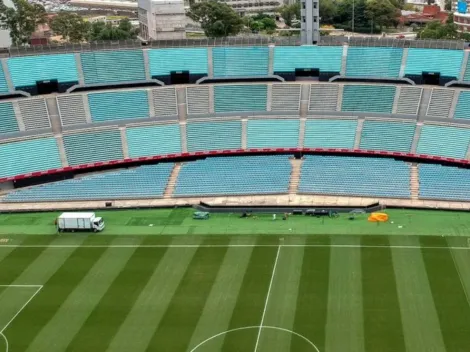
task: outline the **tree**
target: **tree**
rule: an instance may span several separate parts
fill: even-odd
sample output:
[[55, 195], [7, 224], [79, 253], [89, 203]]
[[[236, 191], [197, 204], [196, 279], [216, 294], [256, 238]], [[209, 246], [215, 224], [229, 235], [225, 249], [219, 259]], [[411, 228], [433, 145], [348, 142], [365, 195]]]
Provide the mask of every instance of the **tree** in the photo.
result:
[[123, 30], [118, 27], [114, 27], [111, 23], [97, 24], [101, 22], [96, 22], [98, 23], [93, 23], [91, 32], [95, 35], [90, 39], [93, 40], [126, 40], [131, 38], [131, 33]]
[[83, 41], [87, 38], [90, 27], [90, 23], [84, 20], [82, 17], [75, 13], [65, 12], [59, 12], [59, 14], [52, 19], [50, 23], [52, 29], [56, 34], [61, 35], [64, 40], [77, 43]]
[[11, 38], [13, 45], [18, 46], [27, 44], [32, 34], [36, 29], [38, 25], [46, 23], [47, 19], [47, 15], [43, 6], [39, 4], [34, 4], [30, 3], [26, 0], [12, 0], [13, 6], [12, 8], [8, 7], [0, 0], [0, 22], [3, 22], [5, 26], [9, 29]]
[[294, 19], [300, 19], [300, 3], [298, 0], [296, 3], [288, 5], [284, 5], [279, 8], [278, 11], [281, 15], [282, 19], [283, 18], [286, 25], [291, 26]]
[[372, 0], [367, 2], [366, 9], [366, 17], [378, 25], [379, 25], [381, 31], [384, 26], [389, 26], [395, 23], [393, 22], [397, 17], [397, 8], [388, 0]]
[[201, 24], [201, 26], [207, 37], [224, 37], [232, 35], [237, 35], [243, 28], [243, 22], [240, 16], [230, 7], [225, 3], [212, 0], [194, 3], [192, 4], [187, 15], [193, 20]]
[[321, 0], [320, 3], [319, 12], [321, 20], [322, 23], [327, 24], [334, 24], [334, 18], [337, 12], [337, 5], [334, 4], [332, 0]]
[[422, 30], [418, 32], [417, 37], [420, 39], [465, 39], [465, 36], [457, 31], [457, 25], [454, 23], [452, 14], [451, 16], [450, 14], [445, 24], [443, 24], [438, 21], [434, 21], [427, 24]]

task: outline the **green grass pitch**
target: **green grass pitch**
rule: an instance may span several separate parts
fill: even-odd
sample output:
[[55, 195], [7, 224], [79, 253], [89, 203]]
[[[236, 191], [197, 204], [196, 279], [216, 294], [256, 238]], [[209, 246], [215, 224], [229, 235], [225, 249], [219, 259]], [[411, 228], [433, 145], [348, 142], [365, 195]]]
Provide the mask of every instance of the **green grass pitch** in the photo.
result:
[[453, 212], [389, 210], [390, 222], [380, 225], [368, 223], [365, 217], [352, 221], [343, 216], [338, 219], [319, 219], [299, 216], [273, 222], [268, 214], [255, 219], [240, 219], [237, 214], [213, 215], [210, 220], [191, 220], [191, 209], [100, 211], [108, 226], [102, 234], [56, 234], [53, 223], [56, 213], [0, 214], [0, 352], [217, 352], [403, 352], [470, 352], [470, 214]]

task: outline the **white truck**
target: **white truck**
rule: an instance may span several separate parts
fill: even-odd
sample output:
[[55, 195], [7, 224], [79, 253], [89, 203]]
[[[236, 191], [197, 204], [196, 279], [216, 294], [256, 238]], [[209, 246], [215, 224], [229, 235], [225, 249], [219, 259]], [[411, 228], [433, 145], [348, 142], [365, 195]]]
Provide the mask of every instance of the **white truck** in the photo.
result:
[[104, 221], [101, 217], [96, 217], [95, 213], [91, 212], [67, 212], [60, 215], [57, 220], [57, 227], [59, 232], [70, 231], [72, 232], [77, 231], [88, 231], [99, 232], [103, 230], [105, 226]]

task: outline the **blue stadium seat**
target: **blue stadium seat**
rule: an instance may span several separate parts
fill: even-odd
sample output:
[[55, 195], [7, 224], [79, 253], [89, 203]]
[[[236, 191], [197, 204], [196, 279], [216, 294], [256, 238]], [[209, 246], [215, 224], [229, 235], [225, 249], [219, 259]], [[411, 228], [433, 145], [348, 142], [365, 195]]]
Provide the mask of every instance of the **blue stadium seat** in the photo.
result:
[[266, 148], [273, 147], [294, 148], [298, 147], [299, 129], [299, 119], [263, 119], [261, 120], [248, 120], [247, 127], [247, 144], [248, 148]]
[[458, 101], [454, 115], [454, 118], [470, 119], [470, 92], [468, 91], [461, 91], [459, 96]]
[[259, 85], [218, 85], [214, 87], [214, 104], [215, 112], [219, 113], [224, 112], [262, 111], [266, 111], [267, 95], [267, 86], [258, 84]]
[[388, 113], [392, 112], [396, 89], [396, 86], [356, 85], [345, 85], [344, 87], [342, 103], [342, 111], [347, 112], [367, 112]]
[[309, 148], [345, 148], [352, 149], [354, 146], [357, 124], [357, 120], [339, 119], [341, 120], [321, 119], [309, 119], [306, 121], [304, 141], [304, 147]]
[[85, 83], [87, 84], [106, 83], [115, 83], [119, 82], [145, 80], [145, 68], [142, 50], [130, 50], [126, 51], [117, 51], [89, 52], [80, 54]]
[[299, 193], [306, 193], [351, 196], [388, 197], [405, 198], [410, 198], [410, 166], [404, 162], [391, 159], [379, 158], [348, 157], [336, 156], [325, 156], [311, 155], [305, 157], [302, 167], [299, 188]]
[[342, 54], [343, 50], [342, 46], [302, 46], [298, 47], [280, 46], [276, 46], [274, 49], [274, 72], [293, 72], [297, 68], [317, 68], [322, 71], [333, 72], [340, 72], [341, 70]]
[[385, 121], [365, 120], [364, 123], [361, 136], [360, 149], [377, 150], [383, 150], [401, 152], [410, 152], [416, 126], [414, 122], [391, 122]]
[[10, 102], [6, 102], [4, 103], [0, 103], [0, 134], [3, 133], [8, 133], [15, 132], [19, 131], [18, 125], [13, 107], [13, 104]]
[[346, 71], [346, 76], [353, 77], [378, 77], [397, 78], [399, 75], [403, 53], [403, 49], [399, 48], [361, 47], [349, 47], [348, 49]]
[[418, 164], [419, 176], [419, 199], [445, 199], [459, 201], [470, 201], [470, 170], [456, 167], [431, 164]]
[[229, 149], [241, 149], [241, 121], [221, 121], [219, 122], [206, 122], [188, 123], [186, 127], [187, 129], [187, 148], [189, 152], [198, 151], [218, 150]]
[[5, 74], [4, 73], [3, 68], [0, 64], [0, 93], [7, 93], [9, 90], [7, 82], [5, 78]]
[[268, 75], [269, 47], [242, 47], [238, 48], [234, 47], [214, 47], [212, 51], [213, 59], [213, 67], [214, 77], [225, 77], [248, 76], [263, 76]]
[[62, 167], [59, 151], [55, 138], [48, 137], [8, 143], [0, 144], [0, 177], [7, 177], [39, 171], [44, 171]]
[[178, 124], [170, 124], [168, 125], [159, 125], [136, 127], [128, 127], [126, 131], [129, 155], [132, 158], [136, 157], [160, 155], [166, 154], [181, 153], [181, 145], [180, 128]]
[[138, 118], [148, 118], [150, 113], [149, 112], [148, 95], [146, 90], [134, 90], [132, 91], [121, 91], [98, 93], [92, 93], [88, 94], [91, 117], [93, 122], [101, 122], [115, 120]]
[[222, 157], [210, 158], [193, 162], [184, 163], [179, 173], [175, 189], [174, 194], [178, 196], [213, 195], [242, 194], [270, 194], [287, 193], [288, 189], [291, 170], [291, 166], [287, 156], [254, 156], [232, 157]]
[[470, 142], [470, 129], [451, 126], [423, 125], [417, 147], [417, 153], [420, 154], [434, 155], [439, 156], [464, 159]]
[[151, 76], [155, 76], [170, 75], [171, 71], [190, 71], [191, 74], [208, 74], [208, 61], [207, 48], [169, 48], [167, 49], [154, 49], [148, 50], [149, 64]]
[[425, 71], [428, 72], [440, 72], [441, 76], [459, 77], [464, 54], [463, 50], [430, 49], [414, 48], [409, 48], [407, 58], [405, 70], [405, 75], [409, 74], [420, 75]]
[[169, 179], [174, 163], [163, 163], [156, 165], [148, 165], [135, 168], [92, 175], [69, 180], [50, 183], [25, 189], [21, 189], [8, 194], [3, 200], [5, 202], [29, 202], [60, 201], [97, 200], [126, 199], [155, 198], [162, 197]]

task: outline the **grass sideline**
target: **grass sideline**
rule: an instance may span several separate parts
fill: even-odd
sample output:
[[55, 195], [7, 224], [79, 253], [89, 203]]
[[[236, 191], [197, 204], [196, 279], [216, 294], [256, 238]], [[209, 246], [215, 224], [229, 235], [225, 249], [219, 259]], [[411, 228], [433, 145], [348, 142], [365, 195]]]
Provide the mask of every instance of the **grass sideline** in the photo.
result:
[[[470, 236], [470, 212], [457, 212], [414, 210], [401, 210], [393, 209], [384, 211], [390, 215], [390, 221], [386, 223], [369, 223], [365, 214], [353, 221], [349, 220], [347, 214], [342, 214], [338, 219], [322, 218], [315, 218], [303, 216], [292, 216], [286, 221], [281, 220], [279, 214], [276, 221], [272, 221], [272, 215], [268, 214], [258, 215], [257, 219], [246, 218], [241, 220], [239, 213], [225, 214], [211, 214], [210, 220], [193, 220], [191, 216], [194, 211], [190, 208], [178, 208], [174, 209], [148, 209], [97, 211], [97, 215], [105, 217], [106, 228], [101, 235], [259, 235], [342, 235], [346, 234], [363, 235], [385, 235]], [[51, 235], [56, 234], [54, 219], [61, 213], [55, 212], [31, 213], [0, 214], [0, 235]]]

